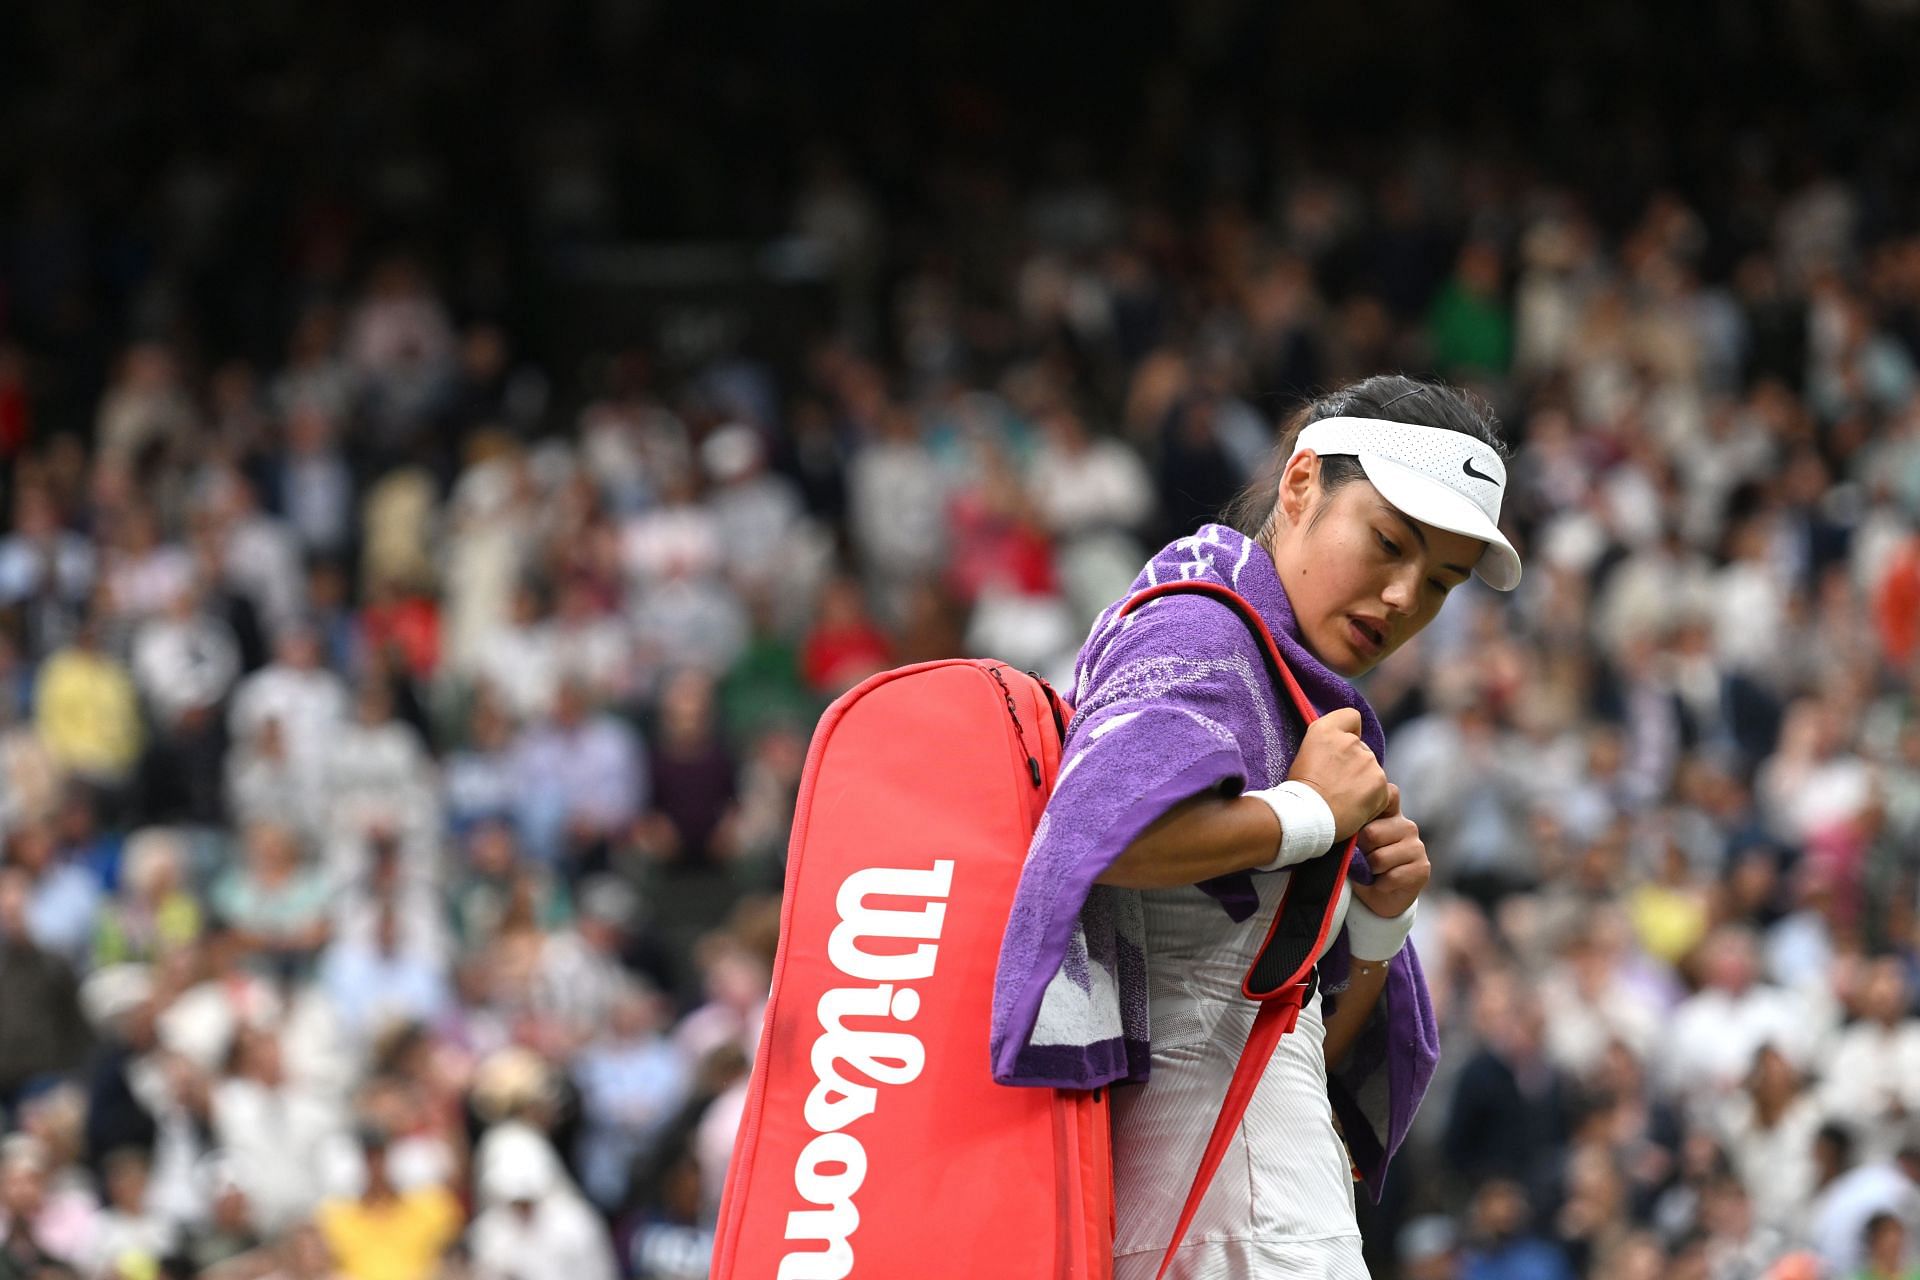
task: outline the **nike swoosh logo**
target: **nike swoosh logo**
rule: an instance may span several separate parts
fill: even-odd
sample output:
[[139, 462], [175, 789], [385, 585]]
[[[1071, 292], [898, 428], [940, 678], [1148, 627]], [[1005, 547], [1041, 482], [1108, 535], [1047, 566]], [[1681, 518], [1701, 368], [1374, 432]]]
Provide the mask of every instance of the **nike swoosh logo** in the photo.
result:
[[1475, 469], [1470, 458], [1463, 461], [1463, 470], [1468, 475], [1481, 480], [1498, 485], [1498, 481], [1493, 477]]

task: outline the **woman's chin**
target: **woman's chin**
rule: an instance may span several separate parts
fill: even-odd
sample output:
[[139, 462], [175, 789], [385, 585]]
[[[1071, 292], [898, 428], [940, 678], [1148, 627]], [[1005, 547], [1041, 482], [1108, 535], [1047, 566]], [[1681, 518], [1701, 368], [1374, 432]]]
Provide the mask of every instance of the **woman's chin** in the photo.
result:
[[1336, 673], [1350, 680], [1359, 678], [1369, 673], [1378, 663], [1377, 659], [1352, 656], [1347, 661], [1329, 664]]
[[1335, 673], [1349, 679], [1359, 678], [1377, 665], [1377, 658], [1360, 653], [1341, 636], [1337, 634], [1324, 639], [1303, 635], [1307, 647], [1314, 656]]

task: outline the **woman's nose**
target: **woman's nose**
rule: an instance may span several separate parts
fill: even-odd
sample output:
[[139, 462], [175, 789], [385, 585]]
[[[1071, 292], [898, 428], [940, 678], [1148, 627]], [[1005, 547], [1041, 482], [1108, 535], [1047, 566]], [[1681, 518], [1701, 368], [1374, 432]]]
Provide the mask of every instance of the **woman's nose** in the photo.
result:
[[1390, 608], [1401, 613], [1413, 613], [1418, 597], [1418, 572], [1399, 572], [1392, 575], [1382, 593], [1382, 601]]

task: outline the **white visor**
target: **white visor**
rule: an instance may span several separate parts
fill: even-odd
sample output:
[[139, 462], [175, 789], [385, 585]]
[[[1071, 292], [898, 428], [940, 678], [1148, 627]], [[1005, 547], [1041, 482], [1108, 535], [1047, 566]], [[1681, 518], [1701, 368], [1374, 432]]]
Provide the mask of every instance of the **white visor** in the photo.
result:
[[1333, 416], [1310, 424], [1299, 433], [1294, 453], [1309, 449], [1318, 456], [1354, 455], [1369, 480], [1386, 501], [1413, 520], [1486, 542], [1486, 548], [1473, 570], [1491, 588], [1511, 591], [1521, 579], [1521, 563], [1515, 550], [1497, 526], [1507, 475], [1503, 461], [1489, 444], [1462, 432], [1385, 420]]

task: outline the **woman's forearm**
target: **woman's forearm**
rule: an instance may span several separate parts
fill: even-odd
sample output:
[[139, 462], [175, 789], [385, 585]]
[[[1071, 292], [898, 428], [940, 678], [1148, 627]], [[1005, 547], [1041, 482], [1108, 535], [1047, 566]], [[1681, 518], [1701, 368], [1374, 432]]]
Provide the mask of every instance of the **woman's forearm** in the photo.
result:
[[1348, 986], [1339, 994], [1335, 1010], [1326, 1020], [1323, 1044], [1325, 1060], [1329, 1070], [1337, 1068], [1351, 1048], [1381, 997], [1388, 971], [1388, 962], [1356, 960], [1351, 963]]
[[1272, 860], [1280, 845], [1281, 826], [1272, 808], [1258, 800], [1207, 792], [1176, 804], [1144, 830], [1098, 878], [1100, 883], [1136, 889], [1177, 887], [1256, 867]]

